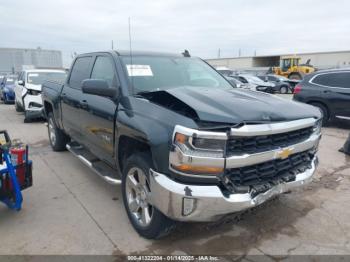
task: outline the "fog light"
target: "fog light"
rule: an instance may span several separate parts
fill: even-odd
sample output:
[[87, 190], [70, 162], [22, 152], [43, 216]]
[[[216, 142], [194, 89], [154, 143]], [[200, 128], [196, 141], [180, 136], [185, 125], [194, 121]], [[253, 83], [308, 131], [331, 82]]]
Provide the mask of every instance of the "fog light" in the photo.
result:
[[183, 198], [183, 216], [187, 216], [189, 215], [194, 211], [195, 207], [195, 199], [191, 198]]

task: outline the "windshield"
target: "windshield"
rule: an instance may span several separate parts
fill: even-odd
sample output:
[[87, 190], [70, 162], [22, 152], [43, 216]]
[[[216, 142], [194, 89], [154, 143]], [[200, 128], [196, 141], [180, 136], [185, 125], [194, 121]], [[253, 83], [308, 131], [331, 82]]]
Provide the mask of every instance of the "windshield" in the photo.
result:
[[60, 82], [64, 82], [66, 78], [66, 73], [64, 72], [31, 72], [33, 73], [28, 73], [27, 79], [28, 83], [36, 85], [40, 85], [43, 84], [44, 81], [49, 80]]
[[126, 71], [130, 80], [134, 87], [134, 93], [149, 92], [169, 89], [181, 86], [189, 86], [201, 88], [213, 88], [232, 89], [232, 86], [217, 72], [203, 61], [197, 58], [181, 57], [146, 56], [136, 56], [132, 58], [132, 66], [131, 64], [130, 57], [122, 57]]

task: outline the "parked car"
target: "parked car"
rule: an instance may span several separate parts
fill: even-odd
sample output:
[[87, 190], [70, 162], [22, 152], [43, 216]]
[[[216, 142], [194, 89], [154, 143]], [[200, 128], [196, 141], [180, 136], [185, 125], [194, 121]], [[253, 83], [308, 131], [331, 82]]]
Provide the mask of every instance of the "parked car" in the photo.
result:
[[65, 83], [47, 82], [43, 83], [43, 96], [44, 110], [48, 120], [48, 131], [50, 143], [54, 151], [69, 150], [106, 181], [113, 184], [120, 184], [125, 208], [132, 225], [141, 236], [148, 238], [158, 238], [171, 232], [175, 225], [174, 221], [214, 221], [227, 214], [241, 211], [258, 205], [277, 195], [306, 184], [311, 181], [318, 162], [316, 155], [320, 137], [321, 113], [317, 108], [253, 91], [234, 88], [216, 71], [201, 59], [174, 54], [134, 52], [131, 59], [129, 52], [110, 51], [82, 54], [76, 57]]
[[63, 70], [39, 69], [29, 69], [31, 70], [26, 70], [20, 73], [14, 89], [15, 93], [15, 105], [16, 111], [24, 111], [24, 122], [28, 122], [35, 118], [42, 117], [42, 107], [43, 107], [41, 95], [42, 87], [42, 83], [46, 80], [52, 80], [61, 82], [65, 80], [66, 76], [66, 72]]
[[276, 75], [272, 75], [268, 74], [270, 75], [259, 75], [258, 77], [262, 80], [266, 82], [274, 83], [275, 84], [274, 91], [282, 94], [286, 94], [290, 92], [292, 93], [295, 85], [301, 81], [296, 80], [292, 80], [282, 76]]
[[304, 80], [297, 85], [294, 90], [294, 100], [310, 104], [319, 108], [323, 115], [323, 124], [326, 125], [331, 121], [337, 119], [349, 121], [350, 119], [350, 69], [335, 69], [331, 70], [318, 71], [312, 74], [305, 76]]
[[245, 88], [245, 84], [240, 81], [237, 79], [233, 77], [229, 76], [224, 76], [233, 87], [238, 88]]
[[266, 82], [262, 80], [256, 76], [248, 74], [241, 74], [237, 75], [232, 75], [232, 76], [240, 81], [245, 84], [244, 88], [256, 91], [260, 91], [270, 93], [274, 93], [275, 84], [267, 82]]
[[0, 99], [5, 103], [3, 104], [13, 103], [15, 98], [14, 89], [15, 84], [15, 80], [13, 77], [9, 76], [4, 76], [0, 84]]

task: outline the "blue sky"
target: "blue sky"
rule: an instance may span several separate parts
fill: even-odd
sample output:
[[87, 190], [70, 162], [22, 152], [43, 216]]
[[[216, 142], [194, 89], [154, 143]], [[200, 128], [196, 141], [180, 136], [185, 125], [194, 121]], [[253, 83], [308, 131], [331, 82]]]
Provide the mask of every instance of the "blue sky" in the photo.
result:
[[128, 17], [131, 17], [132, 35], [132, 45], [134, 50], [143, 50], [179, 52], [186, 48], [194, 55], [204, 58], [216, 58], [220, 47], [222, 57], [237, 57], [240, 48], [242, 56], [253, 55], [256, 50], [257, 55], [339, 50], [350, 50], [350, 1], [338, 0], [327, 1], [323, 0], [314, 1], [298, 0], [291, 1], [271, 0], [217, 0], [213, 1], [205, 0], [162, 0], [145, 1], [137, 0], [129, 1], [107, 0], [63, 0], [49, 1], [29, 0], [25, 1], [13, 0], [0, 0], [0, 18], [1, 38], [0, 47], [17, 47], [55, 49], [63, 51], [64, 65], [69, 65], [73, 51], [78, 53], [110, 49], [112, 38], [116, 49], [129, 49], [128, 26]]

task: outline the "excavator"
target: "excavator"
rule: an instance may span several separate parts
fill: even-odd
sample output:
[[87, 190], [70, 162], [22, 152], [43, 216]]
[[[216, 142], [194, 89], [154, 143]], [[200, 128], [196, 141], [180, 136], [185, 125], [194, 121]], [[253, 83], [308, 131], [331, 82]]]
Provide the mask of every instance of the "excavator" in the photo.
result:
[[270, 68], [269, 73], [270, 73], [286, 77], [293, 80], [299, 80], [303, 79], [304, 75], [312, 73], [316, 70], [315, 69], [310, 63], [310, 59], [307, 60], [306, 64], [300, 64], [300, 62], [301, 58], [299, 57], [291, 56], [293, 57], [285, 57], [281, 59], [280, 63], [281, 67], [274, 67]]

